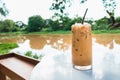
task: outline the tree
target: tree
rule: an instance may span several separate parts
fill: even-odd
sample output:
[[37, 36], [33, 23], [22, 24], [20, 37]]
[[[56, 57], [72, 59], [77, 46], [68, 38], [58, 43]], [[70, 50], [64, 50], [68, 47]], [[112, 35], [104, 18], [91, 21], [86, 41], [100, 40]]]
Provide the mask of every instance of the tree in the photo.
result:
[[15, 23], [16, 31], [25, 30], [26, 26], [26, 24], [25, 24], [21, 21], [16, 21]]
[[110, 18], [105, 17], [103, 18], [102, 18], [98, 20], [97, 19], [92, 27], [93, 30], [104, 30], [108, 29], [108, 24], [110, 24], [112, 22], [108, 19]]
[[70, 7], [71, 3], [71, 0], [53, 0], [53, 2], [50, 8], [50, 10], [55, 11], [54, 16], [53, 14], [53, 18], [56, 18], [56, 16], [58, 20], [62, 18], [63, 17], [68, 15], [68, 13], [64, 11], [68, 8], [66, 7]]
[[38, 15], [33, 16], [29, 17], [27, 30], [30, 32], [39, 31], [41, 31], [43, 26], [45, 25], [44, 21], [42, 17]]
[[63, 20], [63, 27], [64, 25], [63, 29], [66, 30], [71, 30], [71, 25], [73, 25], [75, 23], [79, 23], [83, 20], [82, 19], [81, 17], [77, 17], [73, 19], [71, 19], [68, 17], [64, 17]]
[[60, 24], [58, 20], [52, 21], [54, 20], [50, 20], [49, 23], [49, 27], [54, 31], [60, 30]]
[[17, 21], [16, 20], [15, 25], [21, 28], [22, 28], [26, 25], [21, 21]]
[[105, 10], [110, 17], [111, 23], [109, 26], [111, 30], [112, 29], [115, 28], [120, 27], [120, 22], [117, 22], [114, 15], [115, 12], [114, 12], [116, 8], [116, 1], [114, 0], [103, 0], [103, 4], [105, 8]]
[[[116, 1], [114, 0], [102, 0], [103, 4], [104, 7], [107, 14], [109, 15], [111, 23], [109, 26], [110, 29], [114, 29], [115, 28], [120, 27], [120, 22], [117, 22], [114, 15], [115, 12], [114, 12], [116, 8]], [[84, 2], [83, 3], [88, 0], [80, 0]]]
[[[120, 22], [117, 22], [115, 19], [114, 13], [116, 12], [114, 12], [116, 8], [116, 1], [114, 0], [102, 0], [103, 4], [104, 7], [106, 12], [109, 16], [111, 21], [111, 24], [109, 26], [110, 29], [114, 29], [115, 28], [120, 27]], [[88, 0], [81, 0], [82, 4], [83, 3]]]
[[14, 30], [15, 24], [13, 20], [7, 19], [1, 22], [0, 31], [3, 32], [10, 32]]
[[[109, 26], [110, 29], [116, 28], [120, 26], [120, 22], [117, 22], [114, 15], [114, 12], [116, 8], [116, 1], [115, 0], [102, 0], [103, 3], [103, 6], [104, 6], [105, 10], [110, 17], [111, 23]], [[61, 4], [59, 5], [58, 3], [60, 2], [58, 2], [59, 0], [54, 0], [55, 2], [54, 5], [52, 5], [52, 6], [54, 10], [61, 10], [61, 8], [60, 5], [65, 5], [66, 3], [63, 3], [68, 1], [70, 4], [71, 0], [60, 0], [61, 1], [62, 1]], [[80, 3], [85, 3], [87, 0], [80, 0]], [[65, 12], [63, 10], [66, 10], [63, 8], [61, 12]], [[64, 7], [66, 7], [64, 6]]]
[[0, 14], [1, 16], [5, 16], [9, 13], [7, 7], [6, 9], [5, 3], [2, 2], [2, 0], [0, 0], [0, 6], [1, 4], [0, 9]]
[[62, 29], [64, 27], [63, 24], [64, 26], [63, 19], [68, 16], [68, 13], [64, 11], [69, 7], [70, 7], [71, 3], [71, 0], [53, 0], [53, 2], [50, 8], [50, 10], [54, 11], [55, 12], [53, 16], [52, 15], [52, 19], [54, 19], [54, 26], [52, 26], [52, 29], [55, 30]]

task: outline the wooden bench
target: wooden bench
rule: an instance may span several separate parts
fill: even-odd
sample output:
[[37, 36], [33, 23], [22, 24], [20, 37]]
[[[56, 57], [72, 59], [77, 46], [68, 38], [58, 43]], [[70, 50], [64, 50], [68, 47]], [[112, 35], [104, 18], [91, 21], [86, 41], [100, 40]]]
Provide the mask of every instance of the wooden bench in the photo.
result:
[[0, 57], [0, 80], [6, 80], [6, 76], [10, 77], [11, 80], [29, 80], [31, 72], [37, 63], [39, 63], [39, 61], [34, 59], [23, 56], [18, 54], [12, 53], [4, 55], [2, 55]]

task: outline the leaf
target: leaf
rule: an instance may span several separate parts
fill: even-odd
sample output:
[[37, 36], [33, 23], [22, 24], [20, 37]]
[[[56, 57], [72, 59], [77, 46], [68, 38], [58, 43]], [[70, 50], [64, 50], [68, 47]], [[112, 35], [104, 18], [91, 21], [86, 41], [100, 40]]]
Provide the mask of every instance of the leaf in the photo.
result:
[[5, 13], [3, 9], [4, 8], [0, 8], [0, 14], [4, 16], [5, 16]]
[[108, 6], [113, 6], [110, 4], [108, 4]]
[[63, 13], [63, 9], [60, 9], [60, 12]]
[[80, 3], [84, 3], [88, 0], [80, 0]]

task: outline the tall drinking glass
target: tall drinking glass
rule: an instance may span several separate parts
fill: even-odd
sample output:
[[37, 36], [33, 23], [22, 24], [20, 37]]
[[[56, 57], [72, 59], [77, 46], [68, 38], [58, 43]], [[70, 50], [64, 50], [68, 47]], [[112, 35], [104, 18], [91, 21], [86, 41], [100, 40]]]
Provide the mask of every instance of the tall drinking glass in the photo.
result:
[[77, 23], [73, 25], [72, 25], [71, 29], [72, 27], [72, 59], [73, 67], [80, 70], [86, 70], [91, 69], [92, 61], [92, 36], [91, 29], [91, 25], [87, 23], [81, 24], [82, 23]]

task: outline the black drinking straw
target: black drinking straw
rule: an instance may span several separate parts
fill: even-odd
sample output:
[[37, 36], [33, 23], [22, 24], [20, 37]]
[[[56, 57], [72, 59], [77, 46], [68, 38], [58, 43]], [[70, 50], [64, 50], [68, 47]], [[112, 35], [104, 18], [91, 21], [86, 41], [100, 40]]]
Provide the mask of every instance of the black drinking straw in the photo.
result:
[[86, 14], [88, 10], [88, 7], [85, 12], [82, 20], [82, 25], [84, 22], [84, 21]]

